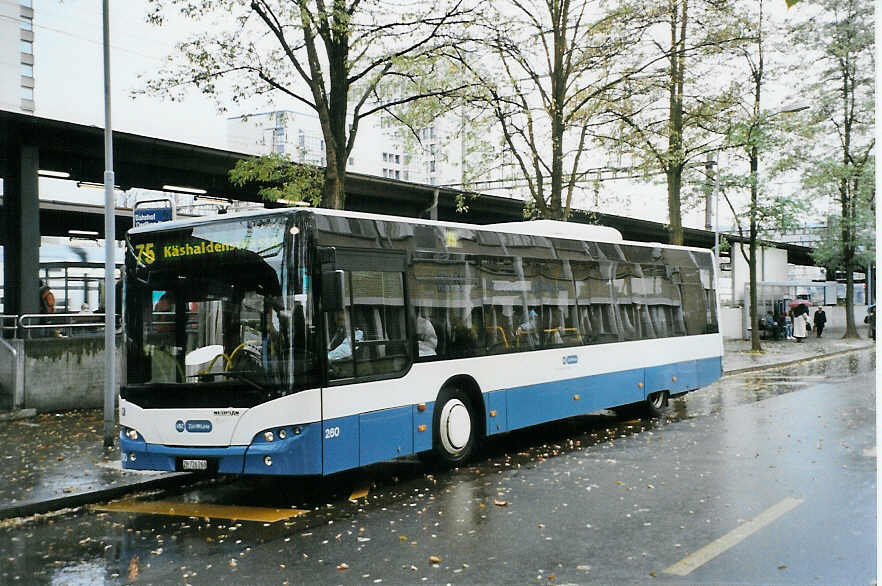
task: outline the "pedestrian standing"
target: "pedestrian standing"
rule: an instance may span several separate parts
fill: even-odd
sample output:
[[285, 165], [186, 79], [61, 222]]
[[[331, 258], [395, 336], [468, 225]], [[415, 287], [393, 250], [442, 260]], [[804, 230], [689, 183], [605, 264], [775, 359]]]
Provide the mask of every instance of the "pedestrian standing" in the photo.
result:
[[801, 313], [801, 312], [793, 318], [793, 335], [798, 343], [802, 343], [807, 334], [809, 321], [806, 313]]
[[823, 307], [819, 307], [813, 316], [813, 320], [816, 333], [816, 337], [820, 338], [821, 336], [827, 320]]
[[55, 299], [54, 295], [47, 284], [41, 279], [39, 281], [39, 290], [40, 312], [46, 314], [55, 312]]
[[[55, 312], [55, 307], [56, 303], [54, 295], [47, 283], [43, 279], [39, 279], [39, 312], [42, 314], [50, 314]], [[39, 328], [36, 333], [37, 337], [48, 336], [52, 336], [56, 337], [60, 335], [60, 332], [43, 328]], [[39, 324], [42, 326], [53, 323], [51, 318], [40, 318]]]

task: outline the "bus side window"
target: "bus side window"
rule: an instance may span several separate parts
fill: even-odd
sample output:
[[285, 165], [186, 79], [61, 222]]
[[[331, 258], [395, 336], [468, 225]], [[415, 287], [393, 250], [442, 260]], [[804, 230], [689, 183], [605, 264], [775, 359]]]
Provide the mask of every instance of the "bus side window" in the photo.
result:
[[[406, 367], [409, 360], [405, 322], [403, 273], [372, 271], [352, 271], [353, 324], [356, 332], [355, 351], [355, 362], [356, 376], [361, 377], [393, 374], [401, 371]], [[357, 332], [362, 332], [361, 340]]]

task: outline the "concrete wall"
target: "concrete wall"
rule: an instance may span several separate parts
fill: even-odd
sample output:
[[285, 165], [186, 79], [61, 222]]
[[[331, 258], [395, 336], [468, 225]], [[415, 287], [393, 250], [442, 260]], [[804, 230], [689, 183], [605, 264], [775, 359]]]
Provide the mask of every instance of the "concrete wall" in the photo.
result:
[[[825, 306], [824, 310], [827, 315], [827, 321], [826, 328], [841, 329], [845, 328], [845, 306]], [[855, 322], [859, 332], [863, 336], [867, 335], [867, 326], [863, 323], [864, 318], [867, 314], [867, 305], [861, 305], [854, 308]], [[815, 314], [813, 309], [810, 316]]]
[[724, 339], [736, 339], [742, 337], [742, 308], [722, 307], [720, 310], [719, 322], [720, 330], [723, 335]]
[[[719, 326], [724, 339], [737, 339], [743, 337], [743, 307], [722, 307], [720, 311]], [[845, 326], [845, 306], [825, 306], [824, 308], [827, 318], [826, 330], [844, 332]], [[855, 306], [855, 321], [859, 334], [863, 337], [868, 336], [868, 330], [863, 321], [867, 313], [867, 305]], [[810, 310], [810, 318], [814, 317], [815, 307]]]
[[[104, 363], [104, 334], [97, 334], [93, 336], [24, 340], [24, 402], [21, 408], [33, 408], [44, 412], [103, 407]], [[117, 380], [121, 381], [119, 364], [122, 353], [117, 351]]]
[[[788, 277], [787, 250], [772, 248], [757, 248], [757, 282], [765, 281], [776, 282], [787, 281]], [[731, 252], [732, 264], [732, 295], [734, 304], [744, 303], [745, 286], [749, 281], [749, 266], [738, 249], [738, 245], [734, 245]], [[744, 246], [745, 253], [749, 254], [749, 247]]]
[[20, 340], [7, 340], [0, 338], [0, 409], [11, 409], [17, 406], [16, 399], [21, 402], [24, 388], [23, 375], [24, 342]]

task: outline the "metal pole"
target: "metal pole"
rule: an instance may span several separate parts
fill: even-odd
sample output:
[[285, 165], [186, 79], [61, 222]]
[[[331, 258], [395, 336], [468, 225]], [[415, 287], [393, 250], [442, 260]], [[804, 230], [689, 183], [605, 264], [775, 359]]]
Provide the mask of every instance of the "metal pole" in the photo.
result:
[[714, 186], [714, 172], [713, 168], [715, 164], [713, 153], [708, 152], [705, 165], [706, 169], [706, 177], [707, 179], [705, 189], [706, 196], [705, 207], [705, 229], [710, 230], [712, 226], [712, 198]]
[[718, 163], [714, 162], [717, 167], [714, 177], [712, 189], [714, 204], [713, 202], [714, 214], [714, 252], [715, 262], [719, 265], [719, 201], [719, 185], [720, 169]]
[[105, 247], [105, 337], [104, 384], [104, 427], [103, 432], [104, 446], [109, 447], [113, 445], [115, 433], [116, 367], [116, 330], [115, 317], [116, 313], [115, 262], [115, 211], [112, 128], [111, 119], [110, 70], [110, 53], [109, 0], [103, 0], [103, 47], [105, 126], [105, 166], [104, 179], [105, 201], [104, 243]]

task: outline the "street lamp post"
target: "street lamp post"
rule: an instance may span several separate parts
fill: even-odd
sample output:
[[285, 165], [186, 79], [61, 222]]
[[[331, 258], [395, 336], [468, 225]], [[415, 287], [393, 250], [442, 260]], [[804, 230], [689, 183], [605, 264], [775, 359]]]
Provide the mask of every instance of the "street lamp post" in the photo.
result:
[[104, 411], [103, 441], [105, 448], [113, 445], [115, 433], [116, 367], [116, 322], [115, 251], [115, 206], [112, 128], [111, 119], [109, 14], [109, 0], [103, 0], [103, 52], [104, 74], [105, 140], [105, 166], [104, 179], [105, 201], [104, 211], [105, 259], [105, 326], [104, 395], [103, 399]]

